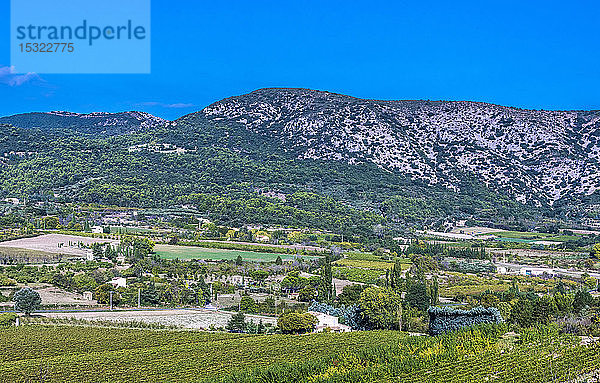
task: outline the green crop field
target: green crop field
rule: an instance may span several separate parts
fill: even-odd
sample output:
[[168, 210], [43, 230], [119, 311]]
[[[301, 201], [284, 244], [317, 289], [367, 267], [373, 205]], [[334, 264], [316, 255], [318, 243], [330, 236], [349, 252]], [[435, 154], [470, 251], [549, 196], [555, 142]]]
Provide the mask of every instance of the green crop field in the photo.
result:
[[519, 337], [505, 338], [506, 326], [484, 326], [435, 337], [414, 337], [401, 332], [383, 331], [297, 335], [268, 335], [256, 336], [185, 331], [145, 330], [59, 326], [51, 327], [29, 325], [16, 328], [0, 329], [0, 382], [29, 382], [33, 381], [56, 382], [72, 381], [85, 382], [255, 382], [469, 382], [477, 381], [512, 382], [529, 382], [567, 381], [597, 369], [600, 362], [599, 344], [579, 345], [579, 338], [561, 335], [557, 331], [539, 330], [525, 330]]
[[[165, 245], [159, 244], [154, 247], [154, 251], [162, 258], [169, 259], [179, 259], [183, 260], [188, 259], [234, 260], [240, 255], [244, 261], [251, 261], [274, 262], [279, 255], [283, 259], [290, 259], [294, 258], [294, 254], [284, 254], [236, 250], [197, 247], [193, 246], [187, 246]], [[301, 256], [309, 259], [316, 258], [311, 256]]]
[[533, 241], [542, 240], [547, 241], [562, 242], [570, 240], [575, 240], [579, 237], [572, 235], [551, 234], [545, 233], [524, 232], [512, 231], [503, 231], [492, 233], [500, 238], [518, 240], [525, 242], [529, 241]]

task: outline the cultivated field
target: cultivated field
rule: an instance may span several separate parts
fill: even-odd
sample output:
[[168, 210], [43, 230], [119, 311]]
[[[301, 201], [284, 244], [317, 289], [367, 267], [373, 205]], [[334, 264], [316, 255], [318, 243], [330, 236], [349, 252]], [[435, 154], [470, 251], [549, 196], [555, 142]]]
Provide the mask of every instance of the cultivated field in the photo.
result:
[[521, 334], [522, 340], [517, 341], [501, 336], [505, 331], [485, 330], [465, 331], [437, 337], [409, 337], [406, 333], [377, 331], [342, 333], [325, 333], [305, 335], [265, 335], [257, 336], [189, 331], [143, 330], [63, 326], [30, 326], [0, 329], [0, 380], [4, 382], [133, 382], [322, 382], [369, 383], [373, 382], [456, 383], [480, 381], [533, 383], [538, 382], [568, 382], [596, 370], [600, 361], [598, 344], [582, 345], [566, 336], [535, 334]]
[[112, 243], [117, 244], [118, 240], [113, 240], [61, 234], [47, 234], [35, 237], [6, 241], [0, 243], [0, 251], [4, 248], [9, 249], [13, 249], [42, 252], [54, 254], [62, 254], [76, 256], [86, 256], [86, 247], [94, 243]]
[[[134, 322], [140, 322], [192, 329], [207, 329], [211, 325], [217, 327], [225, 327], [232, 315], [227, 312], [199, 309], [172, 309], [170, 310], [126, 310], [104, 311], [59, 312], [55, 313], [43, 313], [44, 316], [52, 318], [70, 318], [94, 321]], [[275, 324], [277, 318], [253, 315], [247, 315], [246, 320], [258, 323], [261, 319], [264, 324], [270, 323]]]
[[[159, 244], [154, 247], [154, 251], [162, 258], [169, 259], [189, 259], [222, 260], [234, 260], [240, 255], [244, 261], [251, 261], [274, 262], [279, 255], [283, 259], [290, 259], [294, 258], [294, 254], [288, 254], [266, 253], [250, 251], [206, 248], [191, 246], [187, 246], [165, 245]], [[314, 258], [316, 257], [302, 256], [304, 258]]]

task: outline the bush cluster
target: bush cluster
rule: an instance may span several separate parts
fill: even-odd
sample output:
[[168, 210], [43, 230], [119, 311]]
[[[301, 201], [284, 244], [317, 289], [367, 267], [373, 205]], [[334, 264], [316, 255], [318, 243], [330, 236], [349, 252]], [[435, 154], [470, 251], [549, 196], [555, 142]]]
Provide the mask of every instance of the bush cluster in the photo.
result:
[[429, 333], [432, 335], [437, 335], [466, 327], [470, 327], [482, 323], [499, 323], [503, 322], [502, 316], [497, 308], [491, 307], [487, 308], [481, 307], [477, 307], [470, 310], [463, 310], [444, 307], [441, 308], [432, 306], [428, 308], [429, 319]]

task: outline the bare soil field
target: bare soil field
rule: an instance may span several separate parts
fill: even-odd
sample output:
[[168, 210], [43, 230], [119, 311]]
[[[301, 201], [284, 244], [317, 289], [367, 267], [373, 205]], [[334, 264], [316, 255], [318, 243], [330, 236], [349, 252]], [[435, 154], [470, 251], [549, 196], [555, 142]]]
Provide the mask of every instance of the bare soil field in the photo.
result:
[[[0, 290], [4, 295], [8, 295], [10, 291], [24, 287], [30, 287], [39, 293], [42, 300], [43, 305], [73, 306], [77, 305], [86, 306], [96, 306], [97, 302], [94, 300], [85, 300], [81, 294], [70, 292], [54, 286], [46, 284], [36, 284], [24, 285], [20, 284], [15, 286], [0, 288]], [[5, 306], [11, 306], [15, 304], [12, 302], [2, 302], [0, 305]]]
[[454, 233], [459, 234], [467, 234], [477, 236], [475, 235], [491, 234], [489, 233], [500, 232], [501, 232], [506, 230], [484, 227], [458, 227], [454, 229], [450, 232]]
[[2, 242], [0, 244], [0, 250], [16, 249], [49, 253], [56, 254], [62, 254], [76, 256], [86, 256], [86, 247], [94, 243], [109, 243], [118, 244], [117, 240], [104, 239], [70, 235], [58, 234], [47, 234], [30, 238], [25, 238]]
[[511, 254], [518, 257], [536, 257], [546, 259], [554, 256], [555, 257], [558, 255], [564, 257], [577, 257], [581, 255], [581, 253], [575, 252], [559, 252], [546, 250], [524, 249], [506, 249], [486, 248], [486, 252], [487, 251], [497, 256], [502, 256]]
[[85, 300], [81, 294], [66, 291], [57, 287], [51, 286], [35, 289], [40, 295], [43, 304], [48, 305], [83, 305], [90, 306], [97, 305], [97, 302], [94, 300]]
[[[92, 321], [96, 320], [120, 322], [129, 322], [133, 321], [166, 325], [171, 325], [184, 328], [199, 329], [207, 329], [211, 324], [217, 327], [225, 327], [232, 315], [232, 313], [220, 311], [201, 309], [169, 309], [165, 310], [135, 310], [95, 311], [91, 311], [52, 313], [44, 313], [43, 315], [47, 317], [58, 318], [72, 318], [88, 320]], [[264, 324], [270, 323], [276, 325], [276, 318], [256, 315], [246, 315], [246, 320], [258, 323], [261, 319]]]

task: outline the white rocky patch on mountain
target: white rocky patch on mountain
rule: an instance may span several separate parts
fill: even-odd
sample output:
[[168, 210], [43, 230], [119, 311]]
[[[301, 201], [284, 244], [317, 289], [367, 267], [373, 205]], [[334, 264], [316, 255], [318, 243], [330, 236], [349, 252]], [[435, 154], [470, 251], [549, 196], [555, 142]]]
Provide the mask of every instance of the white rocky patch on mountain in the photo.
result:
[[433, 184], [440, 184], [457, 191], [464, 174], [470, 173], [494, 190], [507, 193], [523, 203], [551, 204], [560, 199], [575, 195], [588, 195], [600, 189], [600, 111], [560, 111], [526, 110], [477, 102], [427, 101], [386, 101], [366, 100], [325, 92], [300, 89], [262, 89], [246, 95], [225, 99], [202, 110], [206, 116], [218, 123], [227, 122], [240, 124], [248, 130], [258, 134], [277, 138], [301, 158], [339, 160], [351, 163], [371, 162], [382, 168]]

